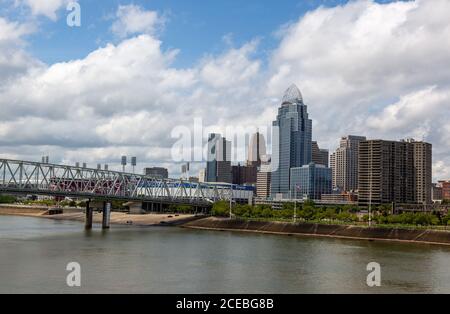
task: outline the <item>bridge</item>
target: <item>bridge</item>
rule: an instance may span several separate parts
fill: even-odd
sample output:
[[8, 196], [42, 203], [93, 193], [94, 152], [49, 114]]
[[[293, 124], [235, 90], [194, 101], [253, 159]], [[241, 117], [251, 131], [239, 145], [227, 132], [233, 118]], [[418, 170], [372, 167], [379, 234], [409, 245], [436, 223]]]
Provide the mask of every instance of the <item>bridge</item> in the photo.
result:
[[118, 200], [156, 204], [179, 205], [190, 205], [202, 208], [208, 208], [215, 202], [221, 200], [228, 201], [232, 198], [246, 198], [248, 193], [241, 187], [230, 184], [211, 184], [192, 182], [188, 180], [165, 179], [129, 173], [114, 171], [26, 161], [4, 159], [0, 159], [0, 193], [31, 195], [42, 195], [60, 197], [69, 197], [89, 199], [86, 210], [86, 228], [92, 227], [92, 210], [89, 206], [90, 200], [103, 201], [104, 227], [109, 227], [109, 221], [110, 201]]

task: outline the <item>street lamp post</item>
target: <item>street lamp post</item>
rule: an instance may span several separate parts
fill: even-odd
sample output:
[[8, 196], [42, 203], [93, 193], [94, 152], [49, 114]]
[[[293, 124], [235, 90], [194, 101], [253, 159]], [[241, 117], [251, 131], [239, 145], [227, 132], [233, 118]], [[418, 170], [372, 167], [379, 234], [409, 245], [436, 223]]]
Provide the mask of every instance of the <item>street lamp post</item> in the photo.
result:
[[370, 188], [369, 197], [369, 202], [368, 215], [369, 215], [368, 219], [369, 227], [371, 227], [371, 222], [372, 218], [371, 216], [372, 198], [372, 193], [373, 181], [372, 183], [373, 177], [373, 168], [372, 170], [373, 164], [373, 149], [371, 146], [370, 153], [370, 170], [369, 168], [370, 174], [370, 183], [369, 190]]
[[296, 223], [297, 214], [296, 216], [297, 209], [296, 204], [296, 198], [294, 201], [294, 223]]
[[231, 221], [232, 218], [232, 207], [233, 191], [233, 187], [234, 186], [230, 185], [230, 201], [229, 208], [230, 206], [229, 211], [229, 217]]

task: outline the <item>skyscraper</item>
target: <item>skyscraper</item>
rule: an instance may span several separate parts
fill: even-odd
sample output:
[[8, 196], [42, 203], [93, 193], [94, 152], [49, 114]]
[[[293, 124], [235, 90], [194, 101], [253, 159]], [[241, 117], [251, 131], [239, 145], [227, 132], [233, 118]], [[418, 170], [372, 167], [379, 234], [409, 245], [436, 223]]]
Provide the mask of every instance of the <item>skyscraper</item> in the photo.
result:
[[206, 171], [206, 182], [213, 182], [232, 183], [231, 162], [231, 142], [227, 140], [219, 134], [213, 134], [215, 133], [209, 135], [208, 142], [208, 155]]
[[312, 121], [308, 117], [307, 106], [304, 104], [302, 95], [299, 89], [295, 85], [291, 85], [284, 94], [280, 108], [279, 108], [277, 117], [273, 124], [274, 129], [273, 136], [272, 168], [273, 168], [271, 187], [271, 193], [273, 197], [281, 195], [288, 198], [290, 187], [290, 168], [299, 167], [309, 164], [312, 158], [311, 146], [312, 144]]
[[255, 166], [259, 167], [261, 164], [261, 156], [266, 155], [266, 144], [264, 136], [259, 131], [251, 136], [250, 141], [248, 149], [248, 154], [247, 165], [250, 166]]
[[416, 202], [419, 204], [432, 204], [432, 197], [431, 193], [432, 191], [432, 146], [430, 143], [414, 141], [413, 139], [407, 141], [412, 143], [414, 147], [414, 162], [415, 174], [416, 196]]
[[329, 165], [329, 151], [326, 149], [321, 149], [316, 141], [312, 141], [312, 162], [313, 162], [318, 165], [322, 165], [326, 167], [330, 166]]
[[343, 192], [357, 191], [358, 187], [358, 151], [360, 142], [365, 141], [367, 137], [349, 135], [341, 138], [340, 145], [335, 152], [331, 155], [330, 162], [332, 170], [333, 188]]
[[394, 202], [400, 204], [431, 204], [431, 181], [432, 177], [431, 168], [431, 144], [409, 140], [397, 142], [393, 141], [373, 140], [360, 142], [359, 153], [359, 203], [362, 205], [375, 204], [382, 204]]

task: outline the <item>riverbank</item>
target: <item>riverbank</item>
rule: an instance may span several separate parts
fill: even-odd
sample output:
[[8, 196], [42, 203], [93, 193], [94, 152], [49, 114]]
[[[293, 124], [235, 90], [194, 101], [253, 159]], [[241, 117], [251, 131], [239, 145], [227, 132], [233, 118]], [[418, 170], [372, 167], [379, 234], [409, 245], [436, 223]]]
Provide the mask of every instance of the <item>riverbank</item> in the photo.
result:
[[[176, 226], [188, 223], [200, 218], [193, 215], [186, 215], [156, 214], [155, 213], [142, 215], [134, 215], [126, 213], [111, 212], [110, 223], [113, 225], [127, 225], [147, 227], [148, 226]], [[40, 216], [40, 217], [49, 219], [60, 220], [64, 220], [84, 222], [85, 220], [85, 213], [66, 213], [62, 214], [49, 216]], [[93, 212], [93, 222], [100, 224], [102, 223], [102, 213]]]
[[[131, 215], [127, 213], [111, 212], [110, 224], [114, 225], [153, 226], [180, 226], [186, 228], [208, 230], [225, 231], [248, 232], [287, 235], [321, 237], [378, 241], [387, 241], [434, 244], [450, 246], [450, 231], [377, 227], [370, 228], [359, 226], [319, 224], [307, 223], [274, 222], [235, 220], [211, 217], [205, 218], [200, 216], [180, 214], [181, 215], [161, 214]], [[56, 220], [78, 221], [82, 224], [85, 220], [85, 215], [81, 208], [64, 208], [64, 214], [48, 215], [49, 206], [0, 205], [0, 215], [7, 215], [33, 217]], [[93, 212], [93, 222], [100, 224], [102, 220], [102, 213]]]
[[421, 230], [394, 228], [380, 228], [374, 227], [370, 228], [358, 226], [316, 224], [304, 223], [270, 222], [255, 221], [235, 220], [209, 217], [186, 223], [182, 227], [194, 229], [225, 231], [250, 232], [286, 235], [321, 237], [378, 241], [389, 241], [413, 243], [437, 244], [450, 246], [450, 232], [446, 231], [428, 230]]
[[[30, 206], [26, 205], [6, 204], [0, 204], [0, 215], [24, 216], [33, 217], [38, 217], [44, 215], [50, 208], [46, 206], [40, 206], [36, 205]], [[70, 211], [72, 212], [75, 210], [71, 208]]]
[[[127, 213], [115, 212], [111, 212], [110, 224], [115, 225], [152, 226], [171, 225], [181, 225], [200, 218], [200, 217], [193, 215], [182, 214], [178, 215], [162, 214], [131, 215]], [[0, 205], [0, 215], [11, 216], [20, 216], [42, 218], [46, 219], [61, 220], [84, 222], [85, 220], [85, 215], [82, 209], [78, 208], [63, 208], [64, 214], [48, 215], [47, 213], [50, 208], [45, 206], [6, 205]], [[93, 223], [102, 223], [102, 214], [94, 211], [93, 216]]]

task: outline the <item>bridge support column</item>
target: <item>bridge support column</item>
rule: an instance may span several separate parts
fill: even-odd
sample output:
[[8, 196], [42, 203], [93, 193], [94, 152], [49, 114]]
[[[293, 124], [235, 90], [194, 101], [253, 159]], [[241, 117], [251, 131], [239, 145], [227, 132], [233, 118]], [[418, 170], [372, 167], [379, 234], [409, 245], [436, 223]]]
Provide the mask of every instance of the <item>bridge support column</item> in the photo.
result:
[[110, 227], [110, 221], [111, 207], [111, 203], [109, 202], [104, 202], [103, 204], [102, 223], [102, 229], [109, 229]]
[[87, 201], [86, 204], [86, 209], [85, 216], [86, 214], [85, 221], [85, 228], [86, 230], [90, 230], [92, 229], [93, 217], [93, 210], [90, 206], [90, 201]]

